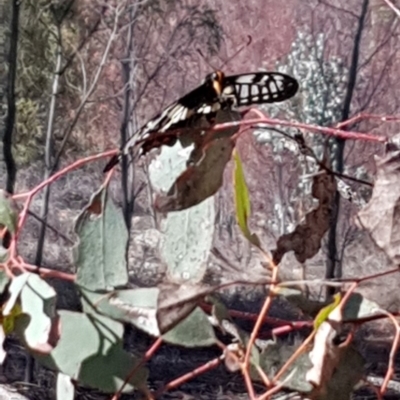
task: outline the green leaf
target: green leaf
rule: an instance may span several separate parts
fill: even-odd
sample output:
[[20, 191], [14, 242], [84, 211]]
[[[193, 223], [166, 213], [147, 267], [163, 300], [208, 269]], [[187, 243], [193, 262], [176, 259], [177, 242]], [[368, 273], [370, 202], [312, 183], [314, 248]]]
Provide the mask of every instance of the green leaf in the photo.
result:
[[[174, 284], [172, 288], [160, 290], [159, 288], [145, 288], [126, 290], [119, 290], [109, 293], [95, 293], [82, 289], [82, 297], [85, 311], [89, 313], [100, 313], [119, 321], [130, 323], [145, 332], [158, 338], [164, 330], [163, 325], [174, 326], [163, 335], [163, 341], [187, 347], [197, 347], [210, 346], [215, 343], [215, 337], [214, 330], [207, 316], [201, 309], [197, 308], [197, 304], [200, 298], [204, 296], [200, 287], [195, 286], [191, 287], [184, 285], [181, 291], [177, 290], [173, 291]], [[160, 300], [160, 291], [164, 300]]]
[[214, 296], [210, 295], [211, 296], [208, 296], [206, 300], [207, 302], [212, 304], [212, 315], [215, 319], [215, 321], [218, 325], [222, 332], [225, 333], [224, 322], [224, 321], [228, 321], [231, 322], [232, 320], [228, 309], [222, 301], [218, 298]]
[[4, 190], [0, 190], [0, 226], [6, 227], [10, 233], [14, 233], [17, 227], [18, 215], [15, 207], [12, 201], [11, 196], [7, 194]]
[[245, 179], [242, 164], [239, 155], [235, 148], [233, 155], [234, 160], [235, 164], [234, 175], [235, 204], [237, 222], [245, 237], [253, 244], [258, 247], [260, 247], [260, 242], [257, 235], [251, 233], [248, 227], [248, 220], [251, 214], [251, 207], [249, 195], [248, 190]]
[[162, 223], [162, 230], [164, 234], [162, 239], [160, 252], [167, 265], [168, 275], [173, 282], [198, 282], [204, 277], [206, 270], [206, 263], [208, 259], [212, 245], [214, 230], [214, 199], [209, 199], [187, 210], [168, 214]]
[[8, 260], [9, 254], [8, 249], [4, 248], [3, 245], [0, 244], [0, 263], [4, 263]]
[[[260, 365], [269, 378], [272, 379], [279, 370], [299, 347], [300, 343], [293, 345], [280, 341], [269, 343], [267, 347], [260, 353]], [[280, 382], [283, 382], [283, 388], [299, 391], [303, 393], [309, 393], [314, 387], [306, 379], [306, 374], [312, 365], [307, 352], [302, 354], [293, 361], [280, 379]], [[255, 375], [254, 378], [260, 379], [259, 375]]]
[[[113, 393], [119, 390], [124, 382], [139, 361], [123, 350], [122, 344], [123, 328], [122, 324], [105, 317], [60, 310], [60, 325], [61, 333], [59, 343], [49, 355], [34, 355], [40, 362], [47, 367], [69, 376], [73, 379], [84, 385], [101, 390], [108, 393]], [[140, 367], [129, 380], [123, 391], [130, 392], [135, 388], [144, 386], [147, 378], [147, 370]]]
[[[0, 229], [7, 229], [7, 236], [15, 233], [18, 221], [18, 214], [17, 209], [13, 201], [11, 196], [6, 192], [4, 190], [0, 190]], [[4, 241], [5, 243], [4, 237], [0, 241], [0, 262], [6, 262], [9, 256], [9, 250], [3, 246]], [[3, 234], [6, 234], [4, 231]]]
[[325, 390], [321, 390], [322, 395], [317, 400], [335, 400], [339, 399], [344, 400], [348, 399], [349, 400], [353, 398], [352, 394], [355, 386], [362, 378], [365, 374], [365, 361], [358, 351], [353, 346], [342, 348], [340, 354], [340, 361], [331, 379], [327, 382]]
[[49, 285], [37, 275], [28, 273], [25, 283], [20, 292], [21, 315], [15, 321], [15, 330], [30, 349], [44, 352], [51, 351], [53, 339], [52, 334], [56, 320], [56, 294], [53, 288]]
[[325, 307], [331, 303], [328, 301], [320, 301], [311, 299], [301, 290], [297, 288], [291, 288], [283, 286], [278, 286], [274, 293], [281, 297], [285, 299], [293, 305], [298, 308], [305, 314], [312, 317], [316, 317], [321, 310]]
[[179, 284], [169, 283], [165, 282], [159, 286], [160, 290], [157, 306], [157, 316], [158, 326], [162, 334], [169, 331], [193, 312], [198, 305], [203, 301], [206, 296], [215, 291], [215, 287], [204, 284], [193, 284], [189, 283]]
[[169, 343], [187, 347], [196, 347], [211, 346], [217, 342], [213, 328], [206, 315], [200, 308], [196, 308], [195, 310], [174, 328], [163, 335], [163, 340]]
[[[192, 202], [191, 207], [182, 211], [168, 213], [161, 223], [161, 230], [163, 234], [160, 249], [160, 253], [167, 266], [169, 278], [174, 282], [181, 282], [185, 281], [196, 282], [202, 279], [206, 271], [206, 263], [211, 249], [215, 225], [215, 207], [213, 198], [209, 198], [197, 205], [193, 206], [196, 201]], [[185, 171], [190, 148], [183, 149], [178, 142], [174, 147], [164, 146], [156, 161], [151, 163], [149, 169], [149, 176], [154, 189], [158, 192], [170, 191], [174, 186], [175, 178]], [[170, 199], [175, 199], [178, 203], [182, 200], [189, 201], [194, 198], [179, 186]], [[192, 192], [199, 188], [197, 184], [190, 188]]]
[[378, 314], [383, 314], [378, 304], [372, 301], [367, 299], [358, 293], [352, 293], [350, 297], [346, 302], [343, 307], [343, 323], [349, 320], [354, 321], [359, 319], [368, 318], [374, 316]]
[[11, 312], [11, 311], [14, 307], [19, 296], [28, 279], [30, 274], [28, 273], [24, 273], [12, 279], [11, 283], [8, 290], [9, 294], [9, 297], [3, 309], [3, 315], [8, 316]]
[[75, 226], [75, 230], [80, 240], [75, 252], [75, 260], [78, 269], [77, 276], [77, 283], [91, 290], [110, 290], [118, 286], [122, 286], [127, 283], [128, 279], [126, 260], [126, 250], [128, 239], [128, 232], [122, 214], [108, 198], [106, 189], [102, 188], [94, 194], [89, 204], [80, 215]]
[[10, 278], [3, 269], [2, 271], [1, 269], [0, 274], [0, 294], [3, 294], [7, 286], [10, 282]]
[[317, 329], [320, 327], [323, 322], [327, 320], [330, 314], [339, 304], [341, 300], [341, 295], [342, 294], [338, 293], [333, 296], [333, 302], [322, 308], [319, 312], [314, 321], [314, 328]]
[[3, 320], [2, 324], [5, 334], [11, 334], [15, 329], [15, 324], [16, 318], [20, 316], [22, 313], [22, 309], [20, 304], [16, 303], [8, 315], [4, 316], [3, 315]]
[[[145, 288], [115, 291], [110, 293], [94, 293], [86, 290], [82, 290], [84, 310], [89, 313], [100, 313], [117, 320], [132, 324], [143, 331], [158, 338], [164, 331], [163, 339], [167, 342], [188, 347], [201, 347], [215, 344], [215, 337], [214, 330], [205, 313], [196, 306], [201, 298], [212, 289], [199, 286], [184, 285], [180, 286], [171, 284], [161, 288]], [[166, 332], [164, 326], [173, 326]]]
[[121, 290], [117, 290], [111, 293], [101, 294], [82, 290], [82, 300], [85, 312], [90, 313], [96, 312], [122, 322], [130, 323], [145, 332], [153, 336], [159, 337], [160, 333], [156, 316], [157, 302], [160, 289], [156, 288], [137, 288], [139, 289]]

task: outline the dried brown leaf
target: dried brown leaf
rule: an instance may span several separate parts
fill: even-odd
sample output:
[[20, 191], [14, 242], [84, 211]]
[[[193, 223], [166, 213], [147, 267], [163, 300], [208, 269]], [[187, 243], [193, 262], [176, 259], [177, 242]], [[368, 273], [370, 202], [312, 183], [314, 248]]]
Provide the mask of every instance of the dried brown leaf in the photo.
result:
[[[155, 208], [160, 212], [166, 212], [183, 210], [195, 206], [216, 193], [223, 183], [223, 175], [226, 165], [230, 160], [235, 144], [233, 136], [239, 129], [238, 127], [233, 127], [222, 130], [216, 131], [209, 130], [203, 137], [197, 132], [198, 139], [187, 163], [188, 168], [178, 177], [166, 194], [160, 194], [156, 197], [155, 204]], [[229, 110], [225, 110], [218, 113], [215, 122], [215, 124], [239, 120], [241, 117], [239, 113]], [[183, 143], [185, 146], [196, 141], [192, 139], [189, 143]], [[187, 137], [180, 137], [181, 141]]]
[[223, 174], [226, 165], [230, 159], [234, 146], [234, 141], [230, 138], [222, 138], [213, 141], [202, 146], [203, 156], [198, 163], [190, 166], [179, 176], [166, 195], [159, 194], [156, 199], [155, 204], [155, 208], [160, 212], [166, 212], [183, 210], [198, 204], [209, 197], [216, 193], [221, 186], [223, 181]]
[[311, 383], [314, 388], [309, 399], [322, 400], [351, 399], [353, 388], [357, 384], [364, 374], [364, 361], [360, 354], [353, 347], [350, 342], [345, 342], [339, 345], [335, 343], [338, 336], [342, 331], [343, 321], [342, 311], [340, 307], [336, 307], [329, 315], [329, 319], [323, 322], [319, 327], [315, 335], [313, 348], [309, 354], [309, 356], [312, 366], [306, 374], [306, 382]]
[[358, 214], [358, 224], [369, 232], [374, 241], [396, 264], [400, 264], [400, 164], [400, 147], [393, 143], [389, 143], [386, 148], [386, 154], [382, 157], [376, 157], [377, 170], [375, 183], [370, 201]]
[[330, 313], [329, 320], [322, 322], [317, 330], [314, 341], [314, 346], [309, 356], [313, 365], [311, 369], [307, 372], [306, 377], [307, 382], [311, 383], [315, 388], [322, 388], [329, 382], [340, 360], [340, 349], [334, 342], [335, 338], [341, 333], [342, 327], [340, 310], [337, 308]]
[[305, 218], [305, 222], [297, 226], [293, 232], [284, 235], [279, 238], [277, 244], [277, 248], [272, 252], [274, 263], [279, 264], [284, 254], [293, 250], [297, 260], [302, 263], [317, 254], [320, 248], [322, 238], [329, 228], [331, 211], [334, 197], [336, 192], [336, 182], [333, 176], [325, 171], [320, 173], [314, 177], [312, 192], [313, 197], [319, 200], [319, 204], [317, 208], [308, 213]]

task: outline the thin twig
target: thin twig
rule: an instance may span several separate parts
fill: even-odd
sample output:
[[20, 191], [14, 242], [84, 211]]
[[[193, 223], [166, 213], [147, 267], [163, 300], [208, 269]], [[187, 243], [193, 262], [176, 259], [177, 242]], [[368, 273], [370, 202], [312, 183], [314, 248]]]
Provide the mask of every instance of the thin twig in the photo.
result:
[[77, 123], [80, 116], [86, 105], [87, 101], [91, 96], [95, 90], [97, 86], [98, 81], [100, 77], [107, 60], [110, 51], [113, 43], [117, 36], [118, 28], [119, 17], [122, 12], [123, 4], [119, 4], [116, 10], [113, 27], [112, 31], [108, 40], [107, 44], [100, 62], [88, 91], [84, 95], [72, 121], [66, 130], [64, 131], [63, 138], [60, 148], [54, 160], [52, 171], [53, 172], [57, 169], [60, 159], [62, 155], [67, 142], [71, 134]]
[[396, 14], [400, 19], [400, 10], [396, 7], [395, 6], [390, 0], [383, 0]]
[[[51, 160], [53, 149], [53, 131], [55, 118], [56, 104], [60, 78], [59, 71], [61, 67], [62, 58], [61, 43], [61, 28], [58, 24], [58, 42], [56, 54], [56, 65], [54, 73], [52, 89], [50, 102], [46, 136], [45, 151], [45, 170], [44, 181], [50, 177], [52, 171]], [[40, 228], [38, 241], [35, 260], [35, 265], [40, 266], [42, 261], [44, 243], [46, 231], [46, 225], [42, 224]], [[47, 186], [45, 190], [43, 200], [40, 217], [46, 222], [49, 205], [50, 195], [50, 186]]]

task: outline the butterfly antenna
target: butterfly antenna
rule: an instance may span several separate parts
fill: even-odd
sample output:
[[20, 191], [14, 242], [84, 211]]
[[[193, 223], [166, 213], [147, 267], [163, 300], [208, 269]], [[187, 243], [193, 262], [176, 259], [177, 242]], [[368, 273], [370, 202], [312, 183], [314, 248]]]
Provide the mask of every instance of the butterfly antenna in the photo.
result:
[[246, 43], [243, 45], [231, 56], [221, 65], [221, 69], [226, 65], [239, 54], [245, 49], [252, 43], [252, 36], [250, 35], [248, 35], [248, 38], [247, 43]]
[[216, 70], [218, 69], [214, 67], [207, 59], [201, 50], [201, 49], [198, 48], [196, 49], [197, 51], [205, 62], [211, 69], [215, 71]]
[[248, 35], [248, 39], [247, 43], [243, 45], [231, 56], [225, 61], [223, 63], [220, 67], [221, 68], [215, 68], [207, 59], [201, 50], [202, 49], [196, 49], [197, 51], [206, 63], [211, 69], [215, 71], [219, 69], [221, 69], [225, 66], [234, 58], [252, 43], [252, 36], [250, 35]]

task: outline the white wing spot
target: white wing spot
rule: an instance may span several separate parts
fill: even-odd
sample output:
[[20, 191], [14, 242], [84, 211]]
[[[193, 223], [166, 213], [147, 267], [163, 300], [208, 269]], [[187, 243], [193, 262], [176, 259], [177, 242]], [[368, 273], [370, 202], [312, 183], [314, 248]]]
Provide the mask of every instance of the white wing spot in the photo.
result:
[[234, 93], [235, 91], [234, 87], [231, 85], [228, 86], [223, 89], [223, 94], [226, 95], [230, 95]]
[[251, 85], [251, 95], [253, 96], [257, 96], [259, 92], [258, 87], [255, 85]]
[[240, 96], [246, 97], [246, 99], [249, 95], [249, 87], [248, 85], [245, 85], [241, 86]]
[[212, 106], [211, 106], [207, 104], [208, 105], [205, 105], [201, 106], [198, 110], [199, 113], [208, 114], [212, 111]]
[[171, 110], [170, 119], [170, 121], [168, 125], [169, 126], [182, 120], [185, 119], [187, 111], [187, 109], [186, 108], [181, 106], [182, 105], [178, 105], [173, 109]]
[[245, 74], [247, 75], [242, 75], [236, 78], [235, 82], [239, 84], [249, 84], [253, 83], [254, 77], [255, 79], [255, 74]]

